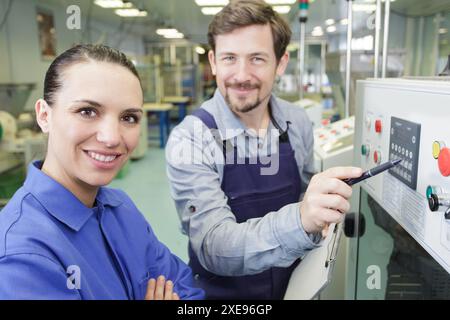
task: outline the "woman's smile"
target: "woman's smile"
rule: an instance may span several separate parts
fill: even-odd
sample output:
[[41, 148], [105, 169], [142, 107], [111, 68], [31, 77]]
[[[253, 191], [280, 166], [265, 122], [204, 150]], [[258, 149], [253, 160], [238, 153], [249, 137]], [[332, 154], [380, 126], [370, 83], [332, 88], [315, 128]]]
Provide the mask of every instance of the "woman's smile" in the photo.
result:
[[108, 151], [99, 151], [87, 150], [83, 150], [89, 159], [90, 163], [92, 163], [96, 168], [101, 169], [115, 169], [122, 164], [122, 157], [123, 153], [114, 152]]

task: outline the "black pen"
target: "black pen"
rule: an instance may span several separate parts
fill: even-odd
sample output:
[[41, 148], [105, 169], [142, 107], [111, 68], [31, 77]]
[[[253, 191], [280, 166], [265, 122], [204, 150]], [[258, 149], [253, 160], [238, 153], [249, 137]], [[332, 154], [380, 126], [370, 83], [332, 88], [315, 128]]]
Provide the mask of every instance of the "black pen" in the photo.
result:
[[401, 159], [396, 159], [384, 163], [378, 166], [368, 170], [363, 173], [360, 177], [356, 178], [352, 178], [344, 179], [343, 181], [350, 185], [350, 186], [360, 182], [366, 179], [376, 175], [397, 165], [403, 160]]

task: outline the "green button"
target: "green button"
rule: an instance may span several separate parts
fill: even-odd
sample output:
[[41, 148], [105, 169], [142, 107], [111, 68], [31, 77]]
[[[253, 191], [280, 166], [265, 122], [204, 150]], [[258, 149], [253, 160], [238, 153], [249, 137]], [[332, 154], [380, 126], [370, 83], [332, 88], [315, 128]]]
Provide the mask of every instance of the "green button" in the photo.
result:
[[430, 198], [432, 193], [433, 193], [433, 188], [430, 186], [428, 186], [426, 190], [426, 197], [429, 198]]
[[362, 145], [361, 147], [361, 151], [362, 155], [366, 155], [367, 153], [367, 149], [366, 145]]

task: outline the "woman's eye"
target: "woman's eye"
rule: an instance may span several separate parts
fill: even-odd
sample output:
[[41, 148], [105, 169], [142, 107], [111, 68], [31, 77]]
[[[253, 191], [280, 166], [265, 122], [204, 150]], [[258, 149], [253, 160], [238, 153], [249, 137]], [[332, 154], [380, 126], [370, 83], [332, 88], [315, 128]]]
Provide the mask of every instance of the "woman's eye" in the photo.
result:
[[139, 117], [134, 115], [126, 115], [122, 117], [123, 121], [124, 121], [131, 124], [139, 123]]
[[83, 108], [78, 111], [82, 117], [89, 118], [95, 118], [93, 117], [97, 116], [97, 111], [95, 109], [91, 108]]

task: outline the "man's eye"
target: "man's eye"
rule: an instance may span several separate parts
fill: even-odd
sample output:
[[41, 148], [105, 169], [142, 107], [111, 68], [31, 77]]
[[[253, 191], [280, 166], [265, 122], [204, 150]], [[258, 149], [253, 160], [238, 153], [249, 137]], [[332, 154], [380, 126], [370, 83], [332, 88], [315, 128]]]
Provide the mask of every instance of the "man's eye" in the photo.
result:
[[78, 111], [82, 117], [89, 118], [95, 118], [93, 117], [97, 116], [97, 111], [95, 109], [91, 108], [83, 108]]
[[234, 57], [232, 56], [227, 56], [223, 58], [223, 60], [229, 62], [234, 60]]

